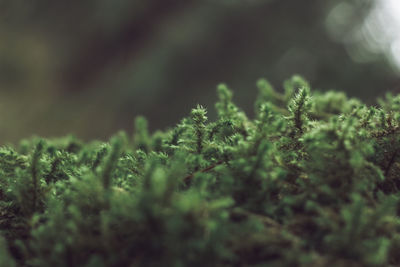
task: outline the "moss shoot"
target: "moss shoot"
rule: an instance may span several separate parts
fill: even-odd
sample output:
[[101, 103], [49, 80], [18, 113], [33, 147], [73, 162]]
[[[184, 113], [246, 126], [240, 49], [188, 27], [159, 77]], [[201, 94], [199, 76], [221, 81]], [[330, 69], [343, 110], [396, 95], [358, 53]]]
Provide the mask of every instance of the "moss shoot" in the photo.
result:
[[217, 120], [209, 121], [205, 107], [197, 106], [178, 125], [165, 131], [148, 132], [146, 118], [137, 117], [133, 134], [118, 133], [107, 142], [96, 141], [84, 143], [71, 136], [57, 139], [32, 138], [14, 146], [0, 147], [0, 266], [220, 266], [377, 266], [400, 265], [400, 139], [400, 96], [387, 95], [377, 106], [368, 106], [339, 92], [312, 92], [308, 83], [297, 75], [284, 82], [282, 94], [264, 80], [258, 81], [259, 95], [255, 102], [255, 118], [250, 118], [232, 102], [233, 92], [225, 85], [218, 85]]

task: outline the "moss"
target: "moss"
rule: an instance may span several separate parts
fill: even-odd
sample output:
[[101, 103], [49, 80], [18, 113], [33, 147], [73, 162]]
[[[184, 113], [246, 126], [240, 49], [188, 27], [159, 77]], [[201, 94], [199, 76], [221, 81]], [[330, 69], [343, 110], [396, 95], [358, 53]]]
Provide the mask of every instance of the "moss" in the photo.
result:
[[258, 81], [259, 95], [255, 103], [256, 115], [252, 120], [232, 102], [233, 93], [224, 85], [218, 86], [217, 121], [208, 121], [205, 108], [198, 106], [174, 128], [149, 134], [146, 119], [137, 117], [132, 141], [123, 133], [119, 133], [106, 142], [95, 141], [85, 144], [73, 137], [23, 140], [20, 145], [0, 148], [0, 264], [10, 266], [308, 266], [383, 266], [400, 264], [398, 252], [400, 245], [400, 175], [400, 118], [399, 97], [389, 95], [376, 107], [370, 107], [339, 92], [312, 93], [307, 82], [297, 75], [284, 82], [284, 93], [279, 93], [265, 80]]

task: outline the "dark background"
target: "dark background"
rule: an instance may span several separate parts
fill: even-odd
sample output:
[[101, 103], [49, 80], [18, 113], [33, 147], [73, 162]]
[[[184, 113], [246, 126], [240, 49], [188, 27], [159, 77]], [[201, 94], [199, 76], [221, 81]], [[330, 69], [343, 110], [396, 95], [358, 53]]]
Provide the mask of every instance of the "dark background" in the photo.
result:
[[34, 134], [48, 137], [65, 135], [71, 133], [83, 139], [105, 139], [119, 129], [132, 130], [134, 117], [140, 114], [149, 118], [151, 129], [164, 129], [175, 124], [198, 103], [208, 108], [210, 117], [214, 118], [215, 87], [218, 83], [225, 82], [234, 90], [236, 103], [250, 114], [257, 91], [255, 84], [260, 77], [267, 78], [279, 90], [284, 80], [297, 73], [309, 80], [314, 90], [338, 89], [372, 104], [375, 98], [389, 91], [397, 92], [400, 72], [391, 55], [383, 49], [370, 49], [368, 37], [374, 37], [373, 31], [363, 35], [363, 25], [376, 6], [376, 1], [290, 0], [142, 0], [30, 1], [20, 0], [0, 1], [0, 143], [14, 142]]

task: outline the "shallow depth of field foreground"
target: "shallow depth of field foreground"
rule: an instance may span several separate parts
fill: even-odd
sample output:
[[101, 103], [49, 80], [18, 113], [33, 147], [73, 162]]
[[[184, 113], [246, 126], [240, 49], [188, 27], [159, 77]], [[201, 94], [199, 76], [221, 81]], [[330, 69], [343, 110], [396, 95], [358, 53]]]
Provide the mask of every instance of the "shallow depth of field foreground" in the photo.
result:
[[207, 121], [207, 111], [198, 105], [177, 125], [163, 132], [159, 131], [149, 134], [145, 117], [136, 117], [134, 134], [118, 133], [107, 142], [96, 141], [84, 143], [72, 137], [48, 140], [39, 138], [24, 140], [13, 147], [4, 145], [0, 150], [0, 266], [234, 266], [387, 266], [400, 264], [400, 221], [397, 217], [400, 211], [400, 96], [387, 95], [376, 107], [368, 106], [339, 92], [318, 93], [310, 90], [308, 83], [297, 75], [283, 83], [284, 94], [276, 92], [266, 80], [258, 80], [259, 95], [254, 104], [255, 118], [249, 118], [232, 101], [232, 91], [224, 85], [218, 86], [216, 107], [218, 115], [217, 121]]

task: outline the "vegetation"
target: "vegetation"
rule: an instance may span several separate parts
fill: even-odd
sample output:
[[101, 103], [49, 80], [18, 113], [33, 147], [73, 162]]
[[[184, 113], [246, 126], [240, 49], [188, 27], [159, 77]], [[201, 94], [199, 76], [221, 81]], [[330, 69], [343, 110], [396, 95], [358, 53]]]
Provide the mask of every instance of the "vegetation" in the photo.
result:
[[400, 212], [400, 96], [387, 95], [376, 107], [366, 105], [339, 92], [311, 93], [308, 83], [297, 75], [285, 82], [283, 93], [274, 90], [266, 80], [258, 81], [259, 95], [255, 103], [255, 119], [250, 119], [232, 101], [232, 93], [224, 84], [218, 87], [217, 120], [209, 123], [206, 109], [199, 105], [174, 128], [149, 134], [146, 118], [137, 117], [132, 139], [122, 131], [106, 142], [95, 141], [85, 144], [73, 137], [45, 140], [37, 138], [22, 141], [17, 147], [8, 146], [0, 148], [0, 266], [383, 266], [400, 264], [400, 221], [397, 216]]

